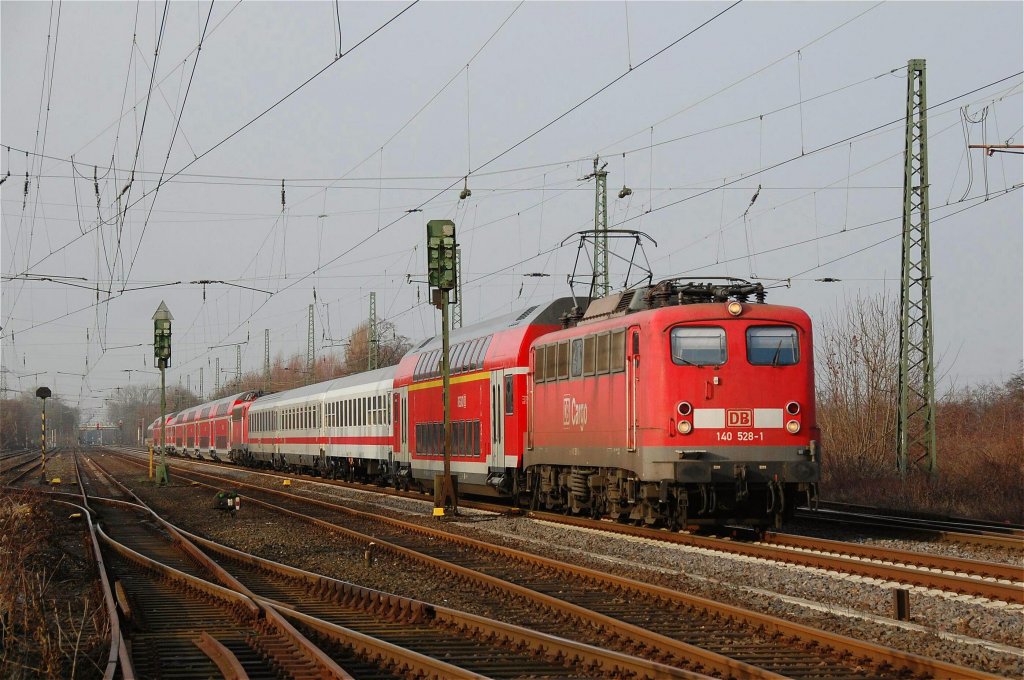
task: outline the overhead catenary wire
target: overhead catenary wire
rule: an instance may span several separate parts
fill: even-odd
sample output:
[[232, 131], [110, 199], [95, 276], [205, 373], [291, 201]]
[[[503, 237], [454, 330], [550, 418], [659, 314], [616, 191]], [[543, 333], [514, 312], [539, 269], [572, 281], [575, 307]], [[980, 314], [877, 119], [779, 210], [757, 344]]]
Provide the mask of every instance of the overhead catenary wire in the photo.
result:
[[[239, 134], [296, 93], [341, 60], [341, 59], [332, 62], [319, 70], [250, 120], [216, 143], [170, 176], [173, 178]], [[400, 17], [421, 0], [411, 0], [413, 1], [354, 45], [344, 56], [349, 55]], [[26, 272], [37, 266], [54, 254], [76, 242], [79, 238], [75, 238], [26, 268]], [[145, 193], [124, 209], [126, 211], [146, 198], [152, 190]]]
[[[214, 0], [210, 0], [209, 8], [202, 34], [199, 39], [192, 68], [181, 105], [176, 114], [174, 127], [157, 184], [152, 195], [133, 256], [124, 277], [123, 287], [127, 286], [129, 280], [152, 214], [162, 183], [163, 177], [167, 167], [182, 120], [201, 53], [202, 43], [205, 38], [212, 14], [214, 4]], [[154, 74], [155, 70], [156, 60], [154, 60]]]

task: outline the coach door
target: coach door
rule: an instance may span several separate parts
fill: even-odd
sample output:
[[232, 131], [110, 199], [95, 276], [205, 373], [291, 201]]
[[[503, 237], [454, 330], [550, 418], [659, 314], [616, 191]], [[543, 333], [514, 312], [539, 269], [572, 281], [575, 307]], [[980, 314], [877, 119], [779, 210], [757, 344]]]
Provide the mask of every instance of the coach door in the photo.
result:
[[490, 373], [490, 428], [491, 432], [490, 447], [491, 454], [488, 460], [489, 468], [505, 468], [504, 453], [505, 429], [504, 424], [504, 370], [497, 370]]
[[[638, 413], [638, 401], [640, 393], [640, 331], [637, 326], [627, 329], [625, 341], [626, 406], [627, 449], [635, 452], [637, 445]], [[613, 339], [612, 350], [614, 354], [617, 349]]]

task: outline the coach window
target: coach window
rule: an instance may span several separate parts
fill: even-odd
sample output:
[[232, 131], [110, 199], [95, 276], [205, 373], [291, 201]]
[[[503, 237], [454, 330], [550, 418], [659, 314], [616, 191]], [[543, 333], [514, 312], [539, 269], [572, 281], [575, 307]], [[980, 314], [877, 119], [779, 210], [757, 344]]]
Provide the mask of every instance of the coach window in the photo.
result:
[[625, 364], [625, 330], [620, 330], [612, 331], [610, 337], [610, 342], [609, 359], [611, 372], [620, 372], [624, 370]]
[[515, 399], [514, 398], [514, 383], [513, 376], [509, 375], [504, 377], [504, 383], [505, 415], [513, 415]]
[[766, 365], [775, 366], [796, 364], [799, 360], [799, 351], [796, 328], [787, 326], [748, 327], [746, 334], [747, 340], [747, 359], [753, 365]]
[[672, 357], [673, 362], [678, 365], [691, 365], [700, 366], [724, 364], [727, 360], [726, 343], [726, 337], [724, 329], [716, 327], [677, 327], [672, 329], [670, 338]]
[[571, 349], [570, 376], [574, 378], [582, 376], [583, 370], [583, 341], [580, 337], [571, 341]]
[[468, 358], [473, 345], [472, 341], [466, 341], [458, 345], [458, 349], [455, 360], [453, 364], [453, 370], [456, 372], [465, 372], [468, 368]]
[[488, 336], [480, 340], [474, 354], [474, 360], [473, 369], [482, 369], [484, 366], [486, 355], [492, 336]]

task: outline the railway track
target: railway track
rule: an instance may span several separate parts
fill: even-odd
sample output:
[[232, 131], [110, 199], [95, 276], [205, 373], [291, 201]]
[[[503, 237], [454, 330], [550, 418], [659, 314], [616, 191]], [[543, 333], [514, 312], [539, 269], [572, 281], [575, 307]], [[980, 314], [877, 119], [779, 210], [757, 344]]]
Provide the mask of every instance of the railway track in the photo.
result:
[[[812, 539], [781, 533], [769, 533], [759, 542], [736, 541], [707, 536], [667, 531], [552, 513], [533, 511], [526, 514], [530, 517], [549, 522], [737, 555], [899, 583], [908, 587], [937, 590], [1024, 605], [1024, 569], [1020, 565], [957, 558], [822, 539]], [[497, 512], [509, 512], [508, 507], [469, 502], [466, 506]], [[422, 496], [383, 488], [384, 493], [401, 497], [412, 497], [422, 501]], [[347, 487], [353, 486], [341, 481], [311, 479], [318, 483]], [[248, 472], [243, 468], [224, 464], [226, 470]], [[1024, 541], [1019, 541], [1015, 546], [1024, 552]], [[355, 485], [365, 490], [366, 485]]]
[[594, 630], [601, 636], [669, 660], [674, 664], [729, 676], [814, 678], [827, 677], [993, 677], [979, 672], [858, 641], [658, 587], [567, 564], [409, 523], [343, 508], [333, 504], [199, 472], [174, 471], [180, 479], [244, 489], [247, 501], [330, 530], [362, 546], [372, 542], [381, 550], [434, 567], [468, 587], [488, 589], [492, 598], [502, 593], [506, 602], [527, 602], [542, 611], [552, 613], [578, 631]]
[[[128, 521], [119, 523], [115, 534], [121, 540], [128, 533], [140, 553], [182, 573], [215, 582], [288, 620], [305, 638], [314, 639], [343, 667], [357, 677], [392, 677], [392, 671], [415, 677], [458, 678], [485, 677], [530, 678], [570, 678], [641, 677], [707, 679], [701, 675], [443, 608], [358, 587], [251, 556], [204, 539], [185, 534], [148, 512], [140, 523], [140, 506], [109, 500], [103, 506], [113, 503], [128, 515]], [[253, 661], [236, 655], [244, 667]], [[167, 553], [170, 545], [178, 550], [174, 556]], [[142, 502], [121, 487], [122, 494]], [[226, 645], [233, 653], [238, 645]], [[108, 486], [120, 486], [108, 479]]]
[[[20, 483], [24, 484], [31, 473], [41, 469], [41, 455], [39, 451], [28, 452], [5, 457], [0, 474], [0, 482], [9, 486], [14, 486]], [[59, 455], [59, 451], [49, 452], [52, 457]]]
[[967, 519], [945, 520], [887, 515], [884, 511], [876, 512], [833, 509], [827, 505], [816, 510], [801, 508], [796, 510], [795, 517], [821, 524], [864, 527], [871, 530], [914, 535], [926, 539], [1020, 550], [1024, 549], [1024, 528], [1017, 525], [1000, 525]]
[[976, 596], [1017, 604], [1024, 604], [1024, 568], [1014, 565], [957, 558], [770, 532], [760, 542], [749, 543], [704, 536], [675, 533], [579, 518], [532, 512], [528, 516], [555, 523], [632, 536], [678, 545], [682, 545], [756, 558], [896, 582], [910, 586]]

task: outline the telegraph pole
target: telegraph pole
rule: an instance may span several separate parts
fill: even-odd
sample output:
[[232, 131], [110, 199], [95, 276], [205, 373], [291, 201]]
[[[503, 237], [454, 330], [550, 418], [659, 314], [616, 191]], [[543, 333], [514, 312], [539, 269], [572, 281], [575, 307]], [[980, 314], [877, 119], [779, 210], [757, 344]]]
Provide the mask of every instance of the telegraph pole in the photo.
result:
[[926, 75], [924, 59], [911, 59], [908, 64], [904, 182], [903, 199], [899, 403], [897, 434], [898, 453], [897, 468], [901, 476], [906, 476], [911, 465], [926, 459], [927, 472], [937, 474], [934, 392], [934, 380], [928, 189]]
[[450, 410], [449, 306], [451, 290], [456, 287], [456, 276], [455, 257], [456, 253], [455, 224], [449, 220], [431, 220], [427, 224], [428, 281], [433, 288], [432, 302], [441, 309], [442, 317], [442, 341], [441, 364], [443, 399], [443, 474], [435, 477], [435, 505], [433, 513], [435, 517], [444, 517], [448, 510], [454, 515], [458, 514], [457, 492], [451, 473], [451, 454], [452, 440]]
[[368, 370], [373, 370], [378, 368], [379, 360], [379, 338], [377, 324], [376, 301], [376, 296], [375, 292], [369, 292], [369, 312], [367, 336], [368, 344]]
[[599, 167], [599, 157], [594, 158], [594, 172], [588, 175], [582, 179], [595, 178], [595, 205], [593, 269], [593, 279], [590, 298], [595, 299], [606, 296], [610, 292], [608, 246], [607, 197], [607, 163]]

